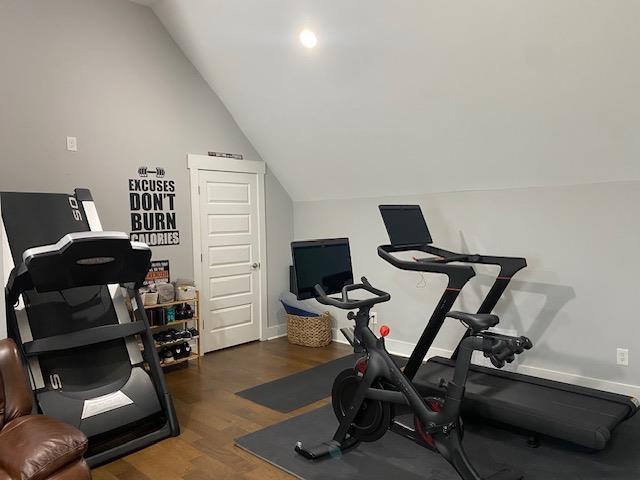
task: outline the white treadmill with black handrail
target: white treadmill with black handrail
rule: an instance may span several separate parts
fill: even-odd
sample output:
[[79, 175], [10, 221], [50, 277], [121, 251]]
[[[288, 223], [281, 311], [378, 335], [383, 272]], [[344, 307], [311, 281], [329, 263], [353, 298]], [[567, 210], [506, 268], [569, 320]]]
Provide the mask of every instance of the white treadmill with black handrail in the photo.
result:
[[[633, 416], [640, 406], [638, 400], [632, 397], [512, 372], [473, 365], [469, 373], [462, 413], [520, 429], [530, 433], [533, 446], [539, 441], [538, 435], [548, 435], [594, 450], [603, 450], [608, 443], [617, 425]], [[483, 314], [491, 313], [513, 276], [526, 266], [526, 260], [522, 258], [456, 253], [433, 246], [432, 239], [419, 205], [380, 205], [380, 210], [392, 244], [377, 247], [379, 256], [395, 267], [403, 270], [441, 274], [448, 276], [448, 285], [415, 347], [404, 371], [424, 395], [434, 395], [441, 390], [441, 385], [453, 376], [456, 353], [450, 358], [436, 356], [423, 363], [426, 355], [443, 324], [445, 317], [463, 288], [475, 274], [472, 264], [486, 264], [500, 266], [500, 271], [492, 287], [485, 297], [478, 311]], [[415, 251], [427, 253], [429, 257], [403, 260], [396, 253]]]

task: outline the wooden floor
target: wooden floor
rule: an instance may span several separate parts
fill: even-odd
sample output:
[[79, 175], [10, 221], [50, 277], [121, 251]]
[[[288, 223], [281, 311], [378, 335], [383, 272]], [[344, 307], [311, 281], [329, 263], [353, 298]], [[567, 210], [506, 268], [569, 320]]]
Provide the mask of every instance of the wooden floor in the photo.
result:
[[181, 479], [185, 480], [230, 479], [272, 480], [294, 478], [280, 470], [234, 446], [234, 439], [326, 404], [328, 398], [288, 414], [279, 413], [237, 396], [235, 392], [301, 371], [347, 354], [352, 350], [349, 346], [335, 343], [325, 348], [315, 349], [291, 345], [284, 338], [266, 342], [257, 342], [209, 354], [190, 363], [189, 367], [168, 372], [166, 376], [179, 418], [182, 434], [178, 437], [169, 439], [92, 471], [94, 480], [158, 480]]

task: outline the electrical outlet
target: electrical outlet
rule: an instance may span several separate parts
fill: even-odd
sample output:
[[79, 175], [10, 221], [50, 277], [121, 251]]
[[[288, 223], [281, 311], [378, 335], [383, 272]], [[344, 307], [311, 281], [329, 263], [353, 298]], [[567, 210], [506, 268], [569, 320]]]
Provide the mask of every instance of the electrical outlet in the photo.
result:
[[629, 366], [629, 351], [628, 349], [618, 348], [617, 351], [617, 365], [622, 366]]
[[377, 312], [373, 311], [371, 312], [370, 313], [370, 318], [372, 325], [377, 325], [378, 321]]
[[77, 137], [67, 137], [67, 150], [75, 152], [78, 151], [77, 141]]

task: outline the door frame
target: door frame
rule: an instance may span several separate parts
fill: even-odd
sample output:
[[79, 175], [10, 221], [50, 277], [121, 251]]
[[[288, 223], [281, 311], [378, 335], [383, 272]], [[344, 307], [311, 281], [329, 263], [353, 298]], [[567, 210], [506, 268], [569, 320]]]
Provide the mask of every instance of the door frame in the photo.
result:
[[[256, 174], [257, 178], [257, 205], [259, 230], [260, 266], [259, 273], [260, 305], [258, 317], [260, 336], [260, 341], [267, 340], [267, 314], [268, 310], [267, 303], [267, 273], [266, 268], [268, 264], [267, 257], [265, 199], [265, 181], [266, 165], [264, 161], [248, 160], [241, 160], [197, 154], [188, 154], [187, 159], [187, 166], [190, 172], [191, 211], [192, 227], [193, 255], [194, 279], [196, 287], [200, 289], [203, 279], [203, 271], [202, 264], [203, 258], [200, 223], [200, 195], [199, 191], [200, 171], [213, 171]], [[204, 331], [204, 314], [200, 311], [200, 332]]]
[[[2, 219], [2, 214], [1, 201], [0, 204], [0, 281], [2, 285], [6, 285], [10, 274], [9, 263], [8, 261], [11, 257], [9, 249], [8, 240], [5, 240], [6, 234], [4, 227], [4, 223]], [[5, 295], [0, 293], [0, 339], [8, 338], [5, 300]], [[5, 266], [5, 255], [8, 263]]]

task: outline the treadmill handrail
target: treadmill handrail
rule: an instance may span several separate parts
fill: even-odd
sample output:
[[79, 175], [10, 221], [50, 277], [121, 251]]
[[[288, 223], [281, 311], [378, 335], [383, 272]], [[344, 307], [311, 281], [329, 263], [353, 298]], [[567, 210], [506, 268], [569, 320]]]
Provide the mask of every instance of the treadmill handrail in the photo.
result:
[[136, 321], [130, 323], [106, 325], [96, 327], [65, 334], [42, 338], [23, 343], [25, 356], [31, 356], [83, 347], [111, 341], [119, 338], [123, 338], [142, 333], [146, 328], [145, 322], [140, 321]]
[[[435, 255], [442, 258], [415, 259], [420, 262], [430, 262], [441, 263], [456, 262], [478, 264], [496, 265], [501, 268], [499, 277], [510, 277], [527, 266], [527, 260], [523, 257], [498, 256], [479, 254], [453, 252], [445, 249], [428, 244], [417, 250]], [[407, 250], [416, 250], [414, 246]]]
[[[461, 265], [451, 265], [450, 262], [473, 264], [495, 265], [501, 268], [491, 288], [485, 297], [477, 313], [491, 313], [514, 275], [528, 265], [525, 257], [513, 257], [453, 252], [430, 244], [422, 245], [384, 245], [378, 247], [378, 255], [396, 267], [401, 269], [427, 272], [442, 273], [455, 275], [455, 267], [465, 267]], [[401, 252], [404, 251], [420, 251], [434, 255], [440, 258], [417, 258], [412, 261], [403, 261], [394, 256], [390, 255], [390, 252]], [[435, 265], [446, 266], [446, 269], [438, 270]], [[455, 287], [462, 288], [466, 281]], [[423, 267], [417, 267], [413, 264], [418, 264]]]
[[[477, 313], [491, 313], [497, 302], [509, 283], [512, 275], [526, 266], [526, 259], [516, 257], [503, 257], [472, 254], [460, 254], [427, 244], [415, 244], [413, 245], [382, 245], [377, 248], [379, 256], [397, 268], [405, 270], [446, 274], [449, 282], [447, 287], [431, 316], [416, 345], [405, 368], [405, 373], [410, 379], [414, 377], [443, 325], [445, 316], [453, 305], [459, 293], [469, 280], [475, 276], [475, 271], [471, 265], [458, 265], [447, 262], [476, 263], [500, 265], [500, 272], [491, 288], [485, 297]], [[427, 258], [411, 260], [401, 260], [391, 253], [419, 250], [442, 258]], [[457, 358], [458, 347], [451, 358]]]
[[[477, 311], [480, 314], [491, 314], [515, 274], [527, 266], [527, 260], [523, 257], [516, 257], [498, 256], [475, 254], [464, 254], [452, 252], [441, 248], [430, 245], [425, 245], [422, 251], [441, 257], [433, 259], [415, 259], [420, 263], [428, 263], [426, 262], [446, 264], [449, 262], [455, 262], [477, 264], [495, 265], [500, 267], [499, 272]], [[453, 360], [458, 356], [459, 345], [452, 355]], [[461, 341], [469, 335], [467, 331]]]
[[461, 289], [469, 280], [475, 276], [475, 271], [472, 266], [453, 265], [426, 259], [422, 261], [409, 260], [402, 260], [391, 253], [411, 251], [423, 251], [429, 254], [429, 245], [381, 245], [377, 250], [380, 257], [397, 268], [405, 270], [445, 274], [449, 279], [449, 288]]

